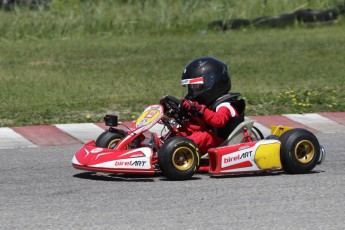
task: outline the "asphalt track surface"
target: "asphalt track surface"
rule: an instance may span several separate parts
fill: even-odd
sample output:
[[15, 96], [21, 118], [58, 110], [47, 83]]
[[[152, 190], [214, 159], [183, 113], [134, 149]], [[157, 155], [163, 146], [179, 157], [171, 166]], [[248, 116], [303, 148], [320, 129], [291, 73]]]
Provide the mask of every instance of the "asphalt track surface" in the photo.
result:
[[85, 172], [73, 169], [70, 162], [73, 155], [82, 145], [29, 148], [0, 149], [1, 174], [0, 187], [0, 229], [307, 229], [344, 229], [345, 185], [344, 173], [345, 159], [345, 132], [338, 133], [320, 133], [316, 134], [328, 153], [325, 161], [314, 169], [312, 173], [300, 175], [292, 175], [284, 173], [264, 174], [213, 178], [206, 174], [198, 174], [188, 181], [168, 181], [162, 176], [136, 176], [126, 177]]

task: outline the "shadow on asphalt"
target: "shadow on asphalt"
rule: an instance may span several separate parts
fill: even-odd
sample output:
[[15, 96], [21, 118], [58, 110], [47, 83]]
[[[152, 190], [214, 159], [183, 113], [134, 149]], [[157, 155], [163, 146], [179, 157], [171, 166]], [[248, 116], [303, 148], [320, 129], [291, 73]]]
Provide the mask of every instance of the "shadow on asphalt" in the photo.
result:
[[312, 174], [316, 174], [324, 172], [324, 171], [319, 170], [315, 170], [306, 173], [300, 174], [294, 174], [288, 173], [284, 171], [263, 172], [259, 173], [238, 174], [226, 175], [211, 175], [211, 178], [221, 179], [224, 178], [235, 178], [252, 177], [256, 177], [273, 176], [286, 175], [290, 176], [303, 175]]
[[127, 182], [154, 182], [154, 178], [158, 176], [137, 175], [133, 175], [115, 174], [109, 174], [93, 172], [85, 172], [83, 173], [75, 174], [73, 177], [90, 180], [108, 181]]
[[[152, 175], [146, 175], [124, 174], [110, 174], [94, 172], [85, 172], [79, 173], [74, 175], [73, 177], [90, 180], [108, 181], [127, 182], [154, 182], [157, 178], [161, 181], [172, 181], [163, 176], [163, 174], [159, 173]], [[243, 174], [221, 175], [210, 175], [211, 178], [219, 179], [230, 178], [263, 177], [268, 176], [277, 176], [281, 175], [296, 176], [324, 173], [326, 171], [318, 170], [314, 170], [308, 173], [300, 174], [291, 174], [284, 171], [265, 172], [248, 174]], [[199, 180], [203, 178], [197, 177], [198, 174], [205, 175], [209, 173], [198, 173], [188, 180]]]
[[[157, 178], [161, 181], [173, 181], [164, 177], [162, 173], [158, 173], [154, 175], [145, 175], [125, 174], [110, 174], [94, 172], [82, 172], [84, 173], [79, 173], [74, 175], [73, 177], [90, 180], [108, 181], [127, 182], [154, 182]], [[193, 177], [188, 180], [198, 180], [202, 178], [194, 176]]]

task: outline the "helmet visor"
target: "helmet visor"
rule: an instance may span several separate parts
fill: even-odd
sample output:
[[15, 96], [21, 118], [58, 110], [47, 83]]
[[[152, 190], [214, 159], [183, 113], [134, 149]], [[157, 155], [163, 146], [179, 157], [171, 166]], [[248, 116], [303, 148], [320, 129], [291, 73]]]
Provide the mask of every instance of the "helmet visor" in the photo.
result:
[[188, 93], [195, 95], [202, 91], [205, 87], [205, 85], [203, 84], [190, 84], [192, 85], [188, 85]]
[[182, 89], [183, 96], [190, 95], [196, 96], [198, 94], [205, 89], [204, 81], [203, 77], [198, 77], [200, 78], [186, 79], [185, 79], [181, 81]]

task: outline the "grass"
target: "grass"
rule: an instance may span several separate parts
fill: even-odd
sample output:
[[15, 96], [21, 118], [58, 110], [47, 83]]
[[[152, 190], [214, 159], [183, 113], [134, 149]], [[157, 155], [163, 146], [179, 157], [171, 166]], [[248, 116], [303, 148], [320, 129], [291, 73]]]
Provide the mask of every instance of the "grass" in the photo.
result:
[[[258, 30], [253, 28], [223, 33], [205, 30], [206, 21], [212, 18], [210, 15], [202, 22], [200, 15], [203, 10], [196, 10], [194, 16], [185, 13], [185, 24], [173, 17], [173, 13], [157, 19], [158, 15], [164, 15], [164, 5], [164, 1], [143, 1], [143, 8], [136, 8], [137, 1], [118, 1], [119, 10], [118, 21], [110, 25], [103, 24], [110, 15], [99, 14], [106, 19], [93, 22], [85, 17], [83, 9], [62, 9], [64, 5], [54, 5], [50, 11], [43, 10], [36, 12], [18, 9], [14, 13], [0, 12], [0, 17], [8, 27], [1, 26], [0, 46], [0, 126], [13, 126], [39, 124], [101, 121], [105, 113], [118, 113], [121, 120], [134, 119], [148, 104], [155, 103], [166, 93], [180, 98], [180, 79], [183, 69], [189, 61], [195, 58], [208, 55], [222, 60], [228, 64], [232, 75], [233, 91], [241, 92], [247, 101], [247, 115], [334, 111], [345, 111], [344, 76], [343, 54], [345, 50], [343, 39], [345, 35], [344, 25], [341, 21], [334, 26], [309, 28], [300, 27]], [[130, 27], [124, 22], [122, 31], [119, 26], [125, 21], [121, 11], [140, 10], [146, 13], [154, 2], [161, 5], [157, 8], [163, 11], [147, 18], [141, 24]], [[90, 9], [84, 5], [85, 11], [89, 10], [94, 15], [109, 7], [110, 1], [100, 1], [103, 5]], [[176, 11], [181, 13], [183, 6], [177, 0]], [[30, 16], [35, 15], [37, 20], [31, 21]], [[70, 1], [75, 8], [78, 1]], [[212, 5], [217, 13], [218, 5]], [[79, 22], [82, 18], [86, 20], [85, 24]], [[50, 21], [43, 21], [47, 17], [51, 17]], [[228, 1], [215, 1], [220, 4]], [[88, 5], [93, 2], [84, 0]], [[4, 20], [4, 15], [11, 17]], [[18, 15], [26, 20], [19, 20]], [[61, 27], [65, 22], [65, 30]], [[28, 23], [33, 26], [27, 28]], [[186, 3], [192, 4], [193, 0]]]
[[53, 38], [71, 36], [75, 37], [120, 35], [127, 34], [155, 34], [176, 33], [182, 33], [207, 29], [207, 24], [213, 20], [239, 18], [242, 19], [251, 19], [261, 16], [270, 16], [293, 12], [298, 9], [304, 9], [309, 8], [319, 10], [333, 8], [339, 3], [343, 3], [343, 0], [243, 0], [176, 0], [172, 1], [166, 0], [143, 0], [139, 1], [131, 0], [52, 0], [48, 9], [41, 8], [37, 11], [29, 10], [25, 8], [16, 8], [11, 12], [0, 11], [0, 36], [9, 39], [24, 39], [28, 37], [43, 38]]

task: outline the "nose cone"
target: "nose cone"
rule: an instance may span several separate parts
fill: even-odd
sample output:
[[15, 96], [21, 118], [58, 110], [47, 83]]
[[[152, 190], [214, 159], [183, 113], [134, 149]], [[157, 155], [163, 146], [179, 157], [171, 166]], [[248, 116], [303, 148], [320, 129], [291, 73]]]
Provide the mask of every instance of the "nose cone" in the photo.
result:
[[87, 165], [94, 157], [94, 155], [89, 153], [91, 152], [90, 151], [87, 147], [83, 146], [82, 148], [78, 150], [78, 151], [74, 156], [72, 160], [73, 165], [74, 164], [81, 165]]

